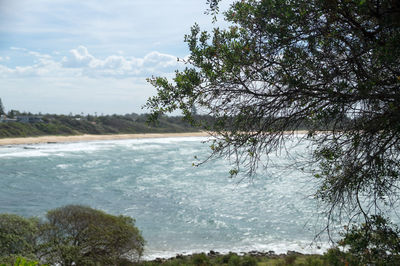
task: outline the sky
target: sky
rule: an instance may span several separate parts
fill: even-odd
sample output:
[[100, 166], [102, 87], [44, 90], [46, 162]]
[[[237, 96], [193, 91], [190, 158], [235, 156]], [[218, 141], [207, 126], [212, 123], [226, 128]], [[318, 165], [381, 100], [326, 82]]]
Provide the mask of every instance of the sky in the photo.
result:
[[[145, 79], [154, 76], [172, 77], [175, 70], [184, 67], [176, 59], [185, 57], [190, 53], [184, 40], [184, 35], [189, 33], [192, 25], [197, 22], [203, 30], [225, 25], [221, 17], [216, 24], [212, 24], [212, 17], [203, 13], [207, 8], [206, 0], [45, 0], [0, 0], [0, 97], [7, 112], [11, 109], [35, 113], [76, 114], [87, 114], [102, 113], [106, 114], [145, 113], [150, 111], [141, 108], [149, 97], [157, 92]], [[221, 10], [227, 9], [233, 0], [222, 0]]]

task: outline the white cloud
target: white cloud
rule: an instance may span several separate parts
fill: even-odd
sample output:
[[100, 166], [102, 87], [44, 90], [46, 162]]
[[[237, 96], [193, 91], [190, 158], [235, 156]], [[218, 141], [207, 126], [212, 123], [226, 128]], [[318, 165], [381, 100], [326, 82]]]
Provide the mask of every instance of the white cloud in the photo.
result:
[[34, 51], [29, 51], [28, 54], [35, 57], [42, 59], [51, 59], [51, 56], [46, 54], [42, 54]]
[[144, 57], [144, 66], [157, 67], [165, 68], [167, 67], [176, 66], [177, 64], [177, 57], [172, 56], [167, 54], [163, 54], [158, 52], [151, 52]]
[[82, 46], [80, 46], [76, 49], [69, 50], [71, 55], [68, 57], [64, 57], [62, 61], [62, 66], [67, 67], [76, 68], [89, 66], [89, 65], [94, 58], [92, 55], [90, 55], [86, 47]]
[[83, 76], [91, 78], [107, 77], [116, 78], [141, 77], [145, 78], [154, 75], [167, 75], [173, 72], [181, 66], [176, 57], [172, 55], [162, 53], [155, 51], [149, 53], [143, 57], [129, 57], [121, 55], [111, 55], [104, 58], [97, 57], [91, 54], [87, 47], [81, 45], [75, 49], [71, 49], [68, 54], [59, 59], [56, 58], [57, 54], [50, 55], [28, 50], [23, 48], [12, 47], [11, 49], [33, 57], [32, 63], [25, 66], [7, 67], [6, 64], [0, 65], [0, 76], [5, 77], [31, 76], [46, 77], [69, 77]]
[[[26, 0], [0, 0], [0, 39], [3, 45], [0, 49], [0, 96], [15, 109], [48, 112], [91, 111], [112, 112], [125, 112], [136, 108], [144, 103], [146, 98], [154, 95], [155, 89], [145, 81], [145, 77], [158, 76], [172, 77], [175, 69], [182, 67], [175, 56], [184, 57], [188, 52], [187, 45], [183, 42], [184, 34], [190, 33], [190, 28], [196, 21], [204, 29], [211, 29], [218, 24], [212, 24], [210, 16], [204, 15], [207, 0], [169, 0], [131, 1], [87, 0], [83, 1], [73, 0], [35, 0], [33, 4]], [[228, 5], [234, 0], [223, 0], [220, 5]], [[99, 100], [100, 94], [105, 96]]]
[[11, 46], [10, 49], [10, 50], [21, 51], [27, 51], [27, 49], [18, 47]]

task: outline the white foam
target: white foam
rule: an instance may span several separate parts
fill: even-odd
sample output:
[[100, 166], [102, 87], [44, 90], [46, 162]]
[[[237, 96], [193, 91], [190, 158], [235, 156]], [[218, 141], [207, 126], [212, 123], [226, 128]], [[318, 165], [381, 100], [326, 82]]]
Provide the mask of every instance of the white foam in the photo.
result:
[[68, 143], [46, 144], [35, 144], [27, 146], [16, 146], [11, 149], [0, 149], [0, 157], [28, 157], [51, 156], [63, 156], [67, 153], [83, 152], [90, 153], [94, 152], [98, 150], [102, 150], [111, 148], [112, 146], [101, 145], [101, 143], [88, 142], [82, 143]]
[[[182, 142], [202, 142], [207, 140], [207, 137], [172, 137], [170, 138], [157, 138], [135, 139], [113, 140], [90, 141], [86, 142], [60, 143], [35, 144], [27, 145], [22, 145], [8, 146], [0, 148], [0, 157], [28, 157], [51, 156], [62, 156], [66, 153], [82, 152], [91, 153], [100, 150], [104, 150], [111, 149], [117, 146], [126, 146], [132, 149], [142, 149], [161, 148], [162, 146], [156, 144], [170, 144]], [[143, 144], [147, 145], [142, 146]]]
[[55, 167], [57, 167], [61, 169], [66, 169], [72, 166], [69, 164], [60, 164]]

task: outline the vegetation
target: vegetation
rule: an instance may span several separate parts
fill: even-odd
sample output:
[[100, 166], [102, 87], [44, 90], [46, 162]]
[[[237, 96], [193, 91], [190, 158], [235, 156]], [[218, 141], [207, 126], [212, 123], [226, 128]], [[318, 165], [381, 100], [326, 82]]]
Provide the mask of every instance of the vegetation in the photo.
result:
[[35, 250], [36, 246], [36, 239], [38, 232], [38, 220], [33, 218], [24, 218], [17, 215], [9, 214], [0, 214], [0, 258], [5, 257], [11, 255], [23, 255], [27, 257], [34, 257]]
[[[190, 34], [185, 37], [191, 53], [186, 61], [187, 69], [177, 72], [172, 82], [160, 76], [152, 78], [148, 81], [158, 89], [157, 95], [149, 99], [146, 106], [152, 111], [151, 119], [155, 120], [164, 114], [180, 109], [191, 123], [214, 132], [217, 139], [211, 146], [213, 156], [227, 156], [234, 159], [235, 164], [230, 172], [232, 176], [242, 172], [253, 175], [260, 163], [266, 163], [266, 156], [272, 152], [283, 149], [287, 139], [293, 139], [294, 131], [307, 122], [307, 138], [312, 144], [312, 158], [309, 169], [319, 181], [316, 196], [326, 208], [328, 230], [332, 222], [348, 218], [351, 224], [361, 222], [368, 225], [348, 232], [345, 243], [358, 245], [352, 237], [359, 231], [367, 234], [377, 221], [374, 217], [384, 216], [389, 209], [398, 207], [400, 171], [400, 44], [400, 6], [397, 0], [342, 0], [324, 1], [242, 0], [235, 1], [224, 15], [231, 26], [224, 29], [216, 28], [211, 32], [202, 31], [198, 25], [193, 26]], [[209, 124], [192, 116], [191, 110], [194, 106], [200, 111], [215, 118], [215, 123]], [[209, 0], [211, 13], [218, 12], [218, 0]], [[394, 242], [400, 243], [398, 231], [392, 230]], [[385, 236], [386, 231], [375, 230], [373, 234], [383, 234], [379, 239]], [[367, 237], [362, 239], [370, 243], [374, 238]], [[362, 252], [371, 251], [366, 244]], [[373, 259], [366, 259], [363, 263], [373, 263]], [[317, 133], [322, 129], [329, 129], [322, 134]]]
[[114, 216], [88, 207], [75, 205], [69, 205], [48, 212], [45, 221], [29, 218], [24, 218], [16, 215], [2, 214], [0, 218], [0, 243], [1, 247], [0, 264], [13, 265], [36, 265], [40, 262], [53, 265], [129, 265], [138, 261], [143, 252], [144, 241], [132, 218], [124, 216]]
[[5, 113], [4, 106], [0, 97], [0, 115], [4, 115]]
[[391, 265], [400, 265], [400, 243], [399, 239], [400, 231], [396, 225], [390, 224], [387, 220], [380, 216], [372, 216], [370, 223], [364, 223], [359, 226], [353, 225], [345, 235], [343, 239], [340, 243], [341, 246], [349, 247], [348, 252], [358, 264]]
[[[147, 115], [129, 114], [123, 115], [89, 116], [74, 115], [76, 116], [56, 115], [45, 114], [47, 115], [41, 115], [43, 122], [37, 123], [26, 123], [14, 122], [0, 123], [0, 138], [9, 137], [21, 137], [51, 135], [69, 135], [92, 134], [108, 134], [151, 133], [180, 132], [191, 132], [198, 131], [198, 129], [183, 121], [181, 117], [167, 116], [163, 117], [158, 123], [149, 125], [147, 122]], [[8, 117], [14, 117], [17, 115], [33, 115], [31, 114], [20, 113], [16, 111], [10, 111]]]
[[[235, 253], [224, 254], [204, 254], [204, 253], [185, 256], [179, 255], [174, 258], [168, 259], [158, 259], [154, 261], [147, 261], [139, 263], [138, 265], [149, 266], [163, 265], [170, 266], [176, 266], [180, 265], [191, 266], [206, 265], [241, 266], [282, 266], [287, 265], [310, 266], [331, 266], [354, 265], [363, 265], [360, 260], [358, 260], [350, 254], [342, 252], [337, 249], [332, 249], [322, 255], [314, 255], [302, 254], [294, 252], [289, 252], [289, 254], [282, 254], [278, 255], [274, 253], [264, 254], [251, 254], [239, 255]], [[380, 264], [374, 264], [377, 265], [399, 265], [397, 264], [387, 264], [384, 263]]]
[[329, 249], [324, 255], [306, 255], [294, 252], [278, 255], [273, 252], [250, 252], [241, 256], [235, 253], [223, 254], [212, 251], [207, 254], [202, 253], [185, 256], [179, 255], [170, 259], [157, 259], [153, 261], [138, 261], [143, 252], [144, 241], [132, 218], [123, 216], [114, 216], [88, 207], [75, 205], [70, 205], [47, 212], [44, 222], [34, 218], [25, 218], [10, 214], [0, 214], [0, 266], [12, 265], [17, 266], [57, 265], [142, 265], [146, 266], [157, 265], [199, 265], [258, 266], [299, 265], [364, 265], [368, 263], [375, 265], [400, 265], [400, 249], [397, 237], [399, 230], [388, 225], [386, 220], [380, 217], [373, 217], [375, 224], [374, 228], [365, 223], [361, 227], [353, 226], [340, 245], [350, 247], [345, 253], [338, 248]]
[[9, 265], [16, 266], [40, 266], [38, 265], [46, 266], [45, 264], [41, 264], [37, 261], [30, 260], [22, 257], [20, 256], [15, 257], [11, 256], [9, 256], [6, 261], [0, 262], [1, 263], [0, 266], [11, 266]]

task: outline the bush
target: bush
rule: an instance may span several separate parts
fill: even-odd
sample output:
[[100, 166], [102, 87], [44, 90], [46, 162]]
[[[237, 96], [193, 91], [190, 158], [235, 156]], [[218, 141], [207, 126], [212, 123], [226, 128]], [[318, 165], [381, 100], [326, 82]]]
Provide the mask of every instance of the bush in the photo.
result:
[[[40, 265], [39, 262], [29, 259], [19, 256], [9, 256], [5, 258], [0, 258], [0, 266], [7, 266], [11, 265], [16, 266], [38, 266]], [[43, 266], [45, 266], [46, 265], [41, 265]]]
[[346, 264], [346, 262], [349, 263], [350, 259], [351, 261], [350, 255], [345, 253], [345, 252], [340, 251], [339, 248], [335, 247], [328, 250], [323, 256], [324, 261], [329, 265], [336, 266], [340, 266]]
[[400, 265], [400, 231], [397, 226], [392, 224], [386, 219], [378, 215], [374, 215], [366, 222], [359, 226], [354, 226], [345, 233], [343, 239], [339, 243], [340, 245], [348, 248], [348, 255], [358, 263], [361, 264], [386, 265]]
[[35, 252], [37, 230], [38, 220], [32, 218], [28, 219], [14, 214], [0, 214], [0, 257], [3, 257], [13, 255], [29, 255]]
[[123, 261], [137, 261], [143, 252], [144, 241], [139, 231], [134, 224], [134, 219], [124, 216], [114, 216], [88, 207], [75, 205], [71, 205], [49, 211], [46, 216], [48, 221], [40, 226], [41, 235], [40, 258], [50, 264], [75, 265], [94, 265], [98, 264], [111, 265], [119, 264]]
[[202, 253], [198, 254], [194, 254], [191, 260], [194, 266], [195, 265], [200, 266], [204, 266], [211, 265], [209, 260], [206, 254]]
[[254, 257], [248, 256], [244, 256], [242, 259], [242, 261], [241, 266], [255, 266], [257, 265], [257, 261]]
[[240, 263], [241, 261], [239, 256], [235, 254], [230, 254], [229, 260], [228, 263], [229, 266], [240, 266]]
[[[321, 258], [313, 256], [309, 256], [305, 259], [305, 263], [304, 264], [300, 264], [300, 265], [315, 266], [321, 266], [325, 265], [323, 260]], [[328, 264], [331, 266], [332, 266], [334, 265]]]
[[288, 255], [284, 257], [285, 263], [288, 265], [293, 265], [295, 262], [297, 258], [298, 257], [294, 254], [290, 254], [292, 255]]

